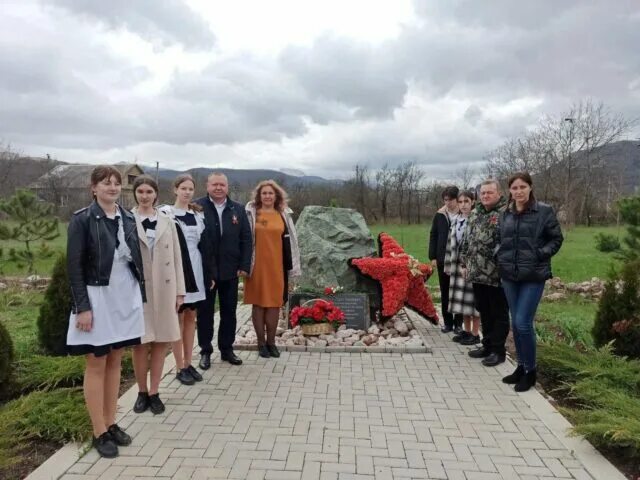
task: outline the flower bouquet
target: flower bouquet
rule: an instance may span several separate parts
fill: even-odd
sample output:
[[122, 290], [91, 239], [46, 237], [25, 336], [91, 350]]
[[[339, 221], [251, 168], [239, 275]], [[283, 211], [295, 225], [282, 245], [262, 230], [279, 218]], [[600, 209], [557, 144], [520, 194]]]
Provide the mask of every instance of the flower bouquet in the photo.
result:
[[336, 330], [345, 320], [344, 312], [339, 308], [329, 301], [321, 299], [313, 299], [293, 308], [290, 313], [290, 323], [294, 327], [300, 324], [304, 335], [313, 335], [328, 334]]
[[324, 288], [324, 295], [330, 296], [343, 291], [345, 289], [344, 288], [338, 285], [334, 286], [328, 286]]

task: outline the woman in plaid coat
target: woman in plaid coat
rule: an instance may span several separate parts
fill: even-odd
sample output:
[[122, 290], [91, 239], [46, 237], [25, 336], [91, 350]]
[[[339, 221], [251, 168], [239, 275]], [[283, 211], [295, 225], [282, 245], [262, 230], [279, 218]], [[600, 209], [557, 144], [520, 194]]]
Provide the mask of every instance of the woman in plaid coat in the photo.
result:
[[453, 337], [453, 341], [466, 345], [474, 345], [480, 341], [479, 332], [479, 314], [474, 305], [474, 296], [472, 283], [465, 280], [459, 260], [459, 252], [468, 221], [469, 215], [473, 208], [475, 201], [475, 195], [470, 191], [461, 191], [457, 198], [460, 213], [455, 222], [452, 223], [447, 243], [444, 264], [444, 272], [450, 276], [449, 301], [449, 311], [453, 314], [463, 314], [464, 330]]

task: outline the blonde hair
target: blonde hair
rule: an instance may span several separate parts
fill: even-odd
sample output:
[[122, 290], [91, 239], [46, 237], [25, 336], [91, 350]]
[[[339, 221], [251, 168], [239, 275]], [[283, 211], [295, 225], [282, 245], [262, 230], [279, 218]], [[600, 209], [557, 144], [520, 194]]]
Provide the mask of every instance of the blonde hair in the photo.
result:
[[274, 190], [276, 197], [274, 208], [279, 211], [283, 211], [287, 206], [288, 198], [286, 193], [284, 189], [278, 185], [278, 183], [274, 180], [270, 179], [259, 182], [255, 188], [253, 194], [253, 199], [255, 206], [256, 210], [262, 208], [262, 202], [260, 196], [262, 188], [269, 186]]

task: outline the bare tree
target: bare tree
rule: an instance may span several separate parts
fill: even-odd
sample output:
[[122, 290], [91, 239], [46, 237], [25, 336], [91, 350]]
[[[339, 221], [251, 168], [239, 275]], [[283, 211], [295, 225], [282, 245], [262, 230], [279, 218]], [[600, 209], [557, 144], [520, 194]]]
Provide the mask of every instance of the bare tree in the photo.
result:
[[457, 170], [455, 173], [454, 179], [456, 183], [461, 189], [466, 190], [470, 189], [473, 185], [474, 180], [476, 176], [476, 169], [469, 165], [465, 165]]
[[357, 164], [354, 167], [353, 175], [346, 183], [348, 197], [352, 200], [355, 205], [355, 207], [363, 216], [366, 220], [368, 218], [369, 206], [370, 179], [369, 166]]
[[408, 223], [412, 223], [412, 218], [420, 217], [419, 214], [415, 213], [413, 207], [412, 200], [416, 199], [416, 211], [420, 209], [419, 197], [418, 197], [421, 184], [425, 174], [423, 170], [414, 162], [410, 162], [407, 166], [408, 169], [406, 182], [407, 186], [407, 219]]
[[20, 158], [19, 154], [13, 150], [10, 144], [6, 144], [0, 143], [0, 197], [4, 197], [13, 194], [15, 187], [15, 180], [17, 176], [17, 171], [19, 167], [18, 162]]
[[602, 194], [600, 190], [616, 177], [616, 172], [609, 168], [601, 153], [604, 147], [618, 140], [635, 122], [611, 111], [603, 104], [588, 99], [575, 104], [567, 111], [558, 116], [542, 118], [536, 128], [519, 138], [510, 139], [486, 156], [485, 172], [503, 181], [515, 171], [529, 171], [536, 179], [536, 191], [539, 197], [555, 204], [561, 211], [561, 218], [568, 223], [582, 222], [590, 224], [593, 210], [599, 203]]
[[393, 173], [386, 163], [381, 169], [376, 172], [375, 179], [376, 184], [375, 189], [376, 199], [380, 206], [380, 212], [384, 223], [386, 224], [389, 213], [389, 199], [392, 191], [393, 179]]

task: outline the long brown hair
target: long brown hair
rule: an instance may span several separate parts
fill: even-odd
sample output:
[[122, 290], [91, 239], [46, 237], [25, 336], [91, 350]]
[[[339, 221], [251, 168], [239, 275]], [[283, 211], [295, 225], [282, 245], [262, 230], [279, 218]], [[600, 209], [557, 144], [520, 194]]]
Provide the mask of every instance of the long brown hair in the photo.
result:
[[[190, 174], [182, 174], [175, 178], [173, 185], [176, 190], [180, 185], [186, 181], [191, 181], [194, 186], [194, 192], [195, 190], [195, 182], [193, 178]], [[196, 212], [203, 212], [203, 207], [196, 203], [192, 202], [188, 204], [188, 208]]]
[[[508, 187], [510, 190], [511, 184], [517, 180], [521, 180], [529, 185], [531, 189], [528, 201], [525, 205], [524, 210], [528, 209], [536, 200], [533, 190], [533, 181], [531, 175], [527, 172], [516, 172], [509, 177], [508, 182]], [[510, 192], [509, 194], [509, 204], [513, 200]]]
[[278, 183], [274, 180], [270, 179], [259, 182], [254, 190], [253, 195], [253, 199], [255, 206], [256, 210], [262, 208], [261, 194], [261, 190], [265, 187], [269, 186], [274, 190], [276, 197], [274, 204], [274, 208], [282, 213], [287, 206], [288, 197], [284, 189], [278, 185]]
[[136, 191], [139, 186], [143, 185], [147, 185], [151, 187], [156, 193], [156, 197], [154, 201], [154, 205], [158, 201], [159, 193], [159, 188], [157, 183], [154, 178], [148, 175], [144, 174], [136, 177], [132, 186], [133, 190], [133, 196], [137, 205], [139, 203], [137, 198]]

